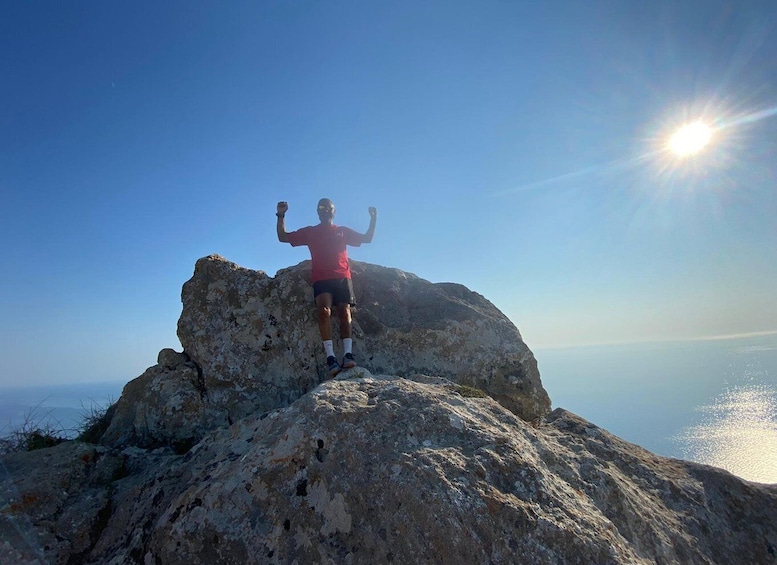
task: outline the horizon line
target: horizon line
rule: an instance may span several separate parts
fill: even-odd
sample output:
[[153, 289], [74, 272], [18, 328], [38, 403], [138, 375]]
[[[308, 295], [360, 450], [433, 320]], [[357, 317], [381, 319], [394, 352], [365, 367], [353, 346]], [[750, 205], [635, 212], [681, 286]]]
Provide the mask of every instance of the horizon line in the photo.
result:
[[720, 341], [777, 335], [777, 329], [773, 330], [768, 330], [727, 334], [722, 334], [707, 336], [664, 338], [657, 338], [641, 339], [618, 341], [608, 341], [588, 343], [572, 343], [556, 345], [548, 345], [529, 347], [533, 351], [539, 350], [560, 349], [565, 349], [585, 347], [593, 347], [619, 345], [631, 345], [657, 343], [686, 342], [715, 341]]

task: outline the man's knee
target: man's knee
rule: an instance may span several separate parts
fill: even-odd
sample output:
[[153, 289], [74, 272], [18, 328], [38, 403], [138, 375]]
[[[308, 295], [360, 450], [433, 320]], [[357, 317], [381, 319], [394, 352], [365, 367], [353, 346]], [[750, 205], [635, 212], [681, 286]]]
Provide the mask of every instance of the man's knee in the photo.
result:
[[328, 306], [319, 306], [318, 309], [318, 315], [320, 319], [329, 319], [331, 316], [331, 308]]
[[338, 312], [338, 316], [342, 318], [350, 317], [351, 310], [350, 309], [350, 305], [346, 303], [342, 304], [338, 304], [337, 308]]

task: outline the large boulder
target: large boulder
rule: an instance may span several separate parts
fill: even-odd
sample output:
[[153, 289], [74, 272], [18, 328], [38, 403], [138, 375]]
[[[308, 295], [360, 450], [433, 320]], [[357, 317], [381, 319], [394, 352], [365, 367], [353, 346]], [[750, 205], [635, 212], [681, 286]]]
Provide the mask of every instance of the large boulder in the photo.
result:
[[67, 445], [0, 459], [0, 498], [5, 505], [0, 512], [0, 563], [166, 564], [177, 565], [324, 563], [513, 564], [774, 564], [777, 551], [777, 486], [751, 484], [719, 469], [656, 456], [558, 408], [536, 427], [488, 397], [477, 398], [473, 389], [439, 378], [374, 376], [362, 368], [321, 384], [288, 407], [249, 416], [210, 433], [183, 456], [165, 447], [150, 452], [133, 447], [120, 451]]
[[[357, 306], [354, 317], [354, 332], [364, 365], [371, 372], [394, 375], [426, 374], [445, 377], [455, 382], [481, 389], [508, 409], [527, 421], [537, 421], [550, 411], [550, 400], [541, 382], [536, 360], [515, 325], [486, 298], [457, 283], [432, 283], [407, 272], [365, 263], [351, 262]], [[310, 268], [306, 263], [295, 267], [295, 271]]]
[[751, 484], [719, 469], [656, 456], [558, 408], [552, 414], [532, 356], [515, 327], [485, 299], [459, 285], [431, 283], [401, 271], [359, 263], [353, 265], [358, 308], [354, 327], [362, 366], [325, 380], [306, 263], [281, 271], [274, 279], [213, 256], [198, 261], [193, 278], [184, 285], [179, 334], [186, 351], [161, 350], [157, 364], [125, 387], [100, 446], [70, 442], [34, 452], [0, 456], [0, 563], [166, 564], [275, 563], [530, 563], [683, 564], [774, 563], [777, 558], [777, 486]]
[[[209, 429], [228, 425], [240, 418], [286, 406], [328, 378], [310, 282], [310, 261], [305, 261], [270, 278], [265, 272], [243, 268], [214, 254], [197, 261], [193, 277], [182, 286], [183, 309], [177, 331], [185, 353], [160, 352], [159, 364], [140, 377], [144, 384], [128, 385], [120, 399], [116, 417], [102, 441], [109, 445], [133, 444], [146, 446], [170, 443], [186, 445]], [[481, 389], [526, 421], [539, 420], [550, 411], [550, 400], [541, 383], [536, 361], [514, 324], [485, 298], [459, 284], [430, 282], [400, 270], [351, 261], [356, 299], [353, 328], [358, 364], [376, 374], [407, 375], [419, 373], [438, 376]], [[335, 337], [338, 322], [333, 319]]]
[[173, 446], [177, 451], [185, 451], [208, 430], [230, 425], [224, 408], [208, 401], [200, 368], [183, 353], [178, 353], [171, 349], [162, 349], [159, 354], [157, 365], [150, 367], [140, 376], [125, 385], [121, 397], [117, 403], [109, 426], [100, 441], [107, 445], [135, 445], [149, 447], [163, 445]]

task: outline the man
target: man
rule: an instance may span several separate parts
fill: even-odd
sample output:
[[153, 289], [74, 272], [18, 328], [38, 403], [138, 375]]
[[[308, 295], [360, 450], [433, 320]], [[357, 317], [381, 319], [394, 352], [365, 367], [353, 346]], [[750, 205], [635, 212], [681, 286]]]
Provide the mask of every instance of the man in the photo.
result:
[[[277, 235], [280, 242], [289, 243], [293, 246], [307, 245], [311, 254], [312, 262], [312, 279], [315, 301], [318, 312], [318, 324], [326, 356], [329, 373], [333, 377], [343, 369], [355, 367], [356, 363], [352, 350], [351, 323], [351, 307], [355, 302], [347, 253], [347, 245], [358, 247], [363, 243], [368, 243], [372, 241], [376, 225], [377, 209], [369, 206], [370, 223], [366, 232], [361, 234], [349, 228], [337, 226], [333, 223], [335, 212], [335, 205], [330, 199], [324, 198], [319, 201], [317, 210], [320, 223], [315, 226], [309, 226], [287, 233], [285, 226], [285, 215], [288, 210], [288, 203], [284, 201], [277, 203]], [[340, 322], [340, 336], [343, 344], [344, 354], [342, 363], [338, 363], [333, 347], [331, 323], [330, 323], [333, 304], [336, 308]]]

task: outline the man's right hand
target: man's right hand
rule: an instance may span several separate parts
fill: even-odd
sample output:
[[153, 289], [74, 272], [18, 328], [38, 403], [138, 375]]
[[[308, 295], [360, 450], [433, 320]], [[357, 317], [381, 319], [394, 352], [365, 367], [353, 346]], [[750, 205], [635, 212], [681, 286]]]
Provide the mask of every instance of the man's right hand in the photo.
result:
[[285, 215], [285, 214], [288, 210], [288, 203], [284, 201], [282, 201], [277, 203], [277, 214], [280, 215]]

